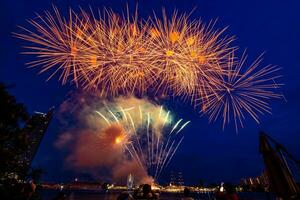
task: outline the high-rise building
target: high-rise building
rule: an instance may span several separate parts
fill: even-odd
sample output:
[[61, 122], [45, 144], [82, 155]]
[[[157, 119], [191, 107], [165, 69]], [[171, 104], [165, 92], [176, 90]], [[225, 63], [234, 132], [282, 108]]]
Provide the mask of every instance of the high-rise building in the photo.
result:
[[173, 171], [171, 171], [170, 178], [170, 185], [173, 186], [182, 186], [184, 185], [184, 181], [182, 172], [178, 172], [176, 175]]
[[172, 186], [176, 185], [176, 179], [175, 175], [173, 171], [171, 171], [170, 177], [170, 181], [169, 185]]
[[19, 159], [19, 163], [23, 168], [24, 170], [28, 170], [38, 150], [39, 146], [53, 116], [54, 107], [51, 107], [47, 113], [35, 112], [32, 116], [26, 123], [23, 130], [26, 137], [27, 145], [26, 149]]
[[177, 181], [177, 185], [179, 186], [183, 186], [184, 185], [184, 181], [182, 172], [178, 172]]

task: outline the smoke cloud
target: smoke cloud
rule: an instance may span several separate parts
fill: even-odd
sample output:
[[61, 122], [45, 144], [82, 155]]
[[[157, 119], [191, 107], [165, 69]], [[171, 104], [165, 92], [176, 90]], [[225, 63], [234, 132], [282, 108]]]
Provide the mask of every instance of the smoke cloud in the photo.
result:
[[[127, 136], [126, 131], [122, 125], [115, 120], [111, 114], [112, 110], [117, 108], [121, 110], [125, 110], [131, 112], [130, 109], [140, 107], [131, 113], [131, 120], [135, 122], [137, 127], [142, 122], [141, 114], [138, 110], [151, 114], [152, 117], [157, 117], [154, 115], [161, 115], [162, 120], [156, 120], [152, 126], [156, 129], [160, 129], [164, 123], [169, 123], [171, 116], [167, 117], [168, 121], [164, 120], [164, 116], [170, 115], [164, 109], [147, 99], [140, 99], [133, 97], [124, 97], [118, 98], [113, 101], [104, 100], [100, 97], [96, 95], [88, 96], [82, 94], [78, 94], [63, 103], [60, 107], [59, 118], [64, 129], [63, 133], [59, 135], [54, 145], [59, 149], [66, 152], [65, 164], [66, 168], [79, 172], [84, 172], [96, 177], [95, 178], [122, 184], [126, 183], [128, 174], [132, 174], [136, 183], [149, 183], [154, 180], [148, 176], [147, 170], [139, 164], [136, 160], [124, 153], [126, 150], [122, 144], [127, 141]], [[100, 113], [104, 116], [109, 116], [106, 120], [98, 114]], [[119, 119], [122, 120], [129, 120], [127, 119]], [[155, 132], [160, 133], [160, 131]]]

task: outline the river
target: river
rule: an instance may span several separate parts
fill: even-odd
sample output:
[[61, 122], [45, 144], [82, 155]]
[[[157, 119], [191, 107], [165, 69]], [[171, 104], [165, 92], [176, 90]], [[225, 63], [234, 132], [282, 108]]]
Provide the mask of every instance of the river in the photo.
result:
[[[105, 193], [97, 191], [71, 191], [69, 195], [68, 200], [116, 200], [119, 194], [120, 193]], [[240, 200], [270, 200], [270, 198], [268, 199], [268, 195], [265, 193], [256, 193], [252, 192], [250, 193], [239, 193], [238, 195], [240, 199]], [[161, 194], [160, 195], [160, 200], [180, 200], [182, 196], [182, 194], [170, 193], [163, 193]], [[55, 198], [59, 193], [60, 192], [56, 191], [46, 190], [41, 193], [42, 200], [51, 200]], [[213, 195], [214, 194], [204, 193], [194, 193], [193, 196], [195, 200], [214, 200]]]

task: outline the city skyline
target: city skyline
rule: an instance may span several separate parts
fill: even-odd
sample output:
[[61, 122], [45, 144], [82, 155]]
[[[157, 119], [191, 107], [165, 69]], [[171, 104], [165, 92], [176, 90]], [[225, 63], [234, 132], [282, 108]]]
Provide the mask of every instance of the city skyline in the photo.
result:
[[[180, 148], [161, 178], [162, 183], [168, 178], [168, 171], [182, 171], [186, 183], [195, 184], [200, 179], [210, 182], [230, 181], [236, 182], [243, 178], [260, 176], [264, 168], [262, 158], [258, 151], [258, 143], [259, 131], [265, 131], [286, 146], [296, 157], [300, 157], [299, 144], [298, 146], [300, 126], [298, 122], [299, 118], [300, 107], [297, 103], [300, 97], [298, 93], [300, 82], [297, 78], [300, 74], [297, 61], [299, 49], [300, 28], [293, 27], [297, 24], [296, 12], [300, 4], [295, 2], [284, 3], [279, 1], [269, 3], [257, 1], [243, 3], [236, 1], [231, 4], [226, 4], [219, 1], [208, 2], [202, 1], [192, 1], [187, 5], [180, 1], [158, 1], [154, 3], [138, 1], [139, 16], [148, 16], [154, 9], [158, 14], [163, 6], [170, 15], [175, 7], [180, 12], [189, 12], [197, 6], [190, 17], [194, 19], [203, 18], [205, 22], [218, 18], [217, 27], [223, 28], [230, 25], [229, 34], [238, 36], [235, 43], [242, 48], [247, 48], [251, 61], [265, 51], [263, 65], [272, 64], [280, 66], [284, 85], [282, 92], [287, 102], [280, 100], [272, 101], [273, 115], [261, 116], [261, 124], [257, 124], [251, 119], [245, 121], [245, 128], [241, 128], [237, 134], [233, 124], [222, 130], [222, 122], [209, 123], [207, 117], [203, 117], [188, 103], [183, 103], [178, 99], [162, 101], [163, 105], [177, 115], [191, 121], [191, 126], [185, 128], [185, 138]], [[25, 104], [30, 112], [37, 111], [46, 112], [50, 106], [55, 106], [58, 111], [61, 103], [68, 99], [75, 88], [68, 85], [61, 86], [54, 80], [45, 83], [46, 75], [36, 76], [37, 69], [26, 69], [25, 63], [33, 59], [20, 54], [23, 43], [12, 37], [11, 32], [17, 32], [17, 25], [24, 24], [26, 19], [33, 17], [35, 12], [40, 13], [44, 10], [51, 10], [51, 2], [45, 3], [40, 2], [32, 6], [20, 1], [20, 4], [14, 6], [12, 2], [2, 2], [3, 12], [1, 22], [7, 29], [1, 31], [1, 41], [10, 51], [2, 50], [1, 56], [2, 60], [0, 78], [6, 84], [16, 84], [8, 90], [16, 97], [18, 101]], [[63, 131], [59, 126], [62, 122], [54, 116], [49, 128], [44, 137], [34, 162], [34, 166], [39, 166], [46, 169], [45, 180], [56, 181], [71, 180], [79, 175], [64, 165], [63, 158], [65, 154], [55, 148], [54, 144], [58, 136]], [[88, 8], [88, 5], [97, 8], [109, 7], [119, 12], [125, 8], [126, 4], [122, 2], [122, 7], [116, 0], [111, 2], [99, 1], [76, 1], [54, 2], [55, 6], [67, 13], [68, 6], [78, 10], [78, 5]], [[134, 10], [136, 1], [129, 1], [130, 10]], [[81, 176], [90, 179], [97, 178], [82, 172]], [[253, 17], [252, 10], [257, 13]], [[279, 12], [284, 14], [278, 16]]]

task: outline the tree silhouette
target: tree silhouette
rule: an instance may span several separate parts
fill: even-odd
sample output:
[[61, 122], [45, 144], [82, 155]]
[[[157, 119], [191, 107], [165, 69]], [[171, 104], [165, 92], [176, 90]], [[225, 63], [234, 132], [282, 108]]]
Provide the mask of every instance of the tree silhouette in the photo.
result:
[[0, 177], [2, 178], [8, 176], [12, 173], [19, 176], [25, 176], [24, 171], [18, 163], [19, 159], [19, 155], [25, 150], [28, 143], [28, 139], [26, 135], [22, 130], [25, 123], [29, 118], [29, 115], [24, 104], [18, 103], [15, 98], [7, 92], [7, 88], [4, 84], [0, 83], [0, 137], [0, 163], [1, 161], [0, 170]]
[[30, 117], [24, 104], [17, 102], [14, 96], [10, 95], [7, 90], [9, 88], [2, 83], [0, 83], [0, 164], [0, 193], [1, 199], [10, 199], [15, 200], [24, 199], [28, 200], [39, 199], [38, 195], [32, 188], [32, 184], [24, 182], [27, 177], [38, 179], [42, 171], [40, 170], [32, 170], [30, 174], [27, 168], [19, 161], [22, 160], [22, 156], [27, 149], [29, 142], [28, 131], [25, 131], [24, 126]]

